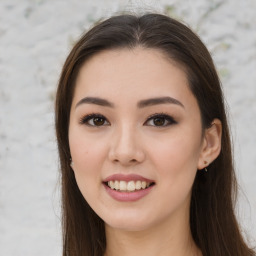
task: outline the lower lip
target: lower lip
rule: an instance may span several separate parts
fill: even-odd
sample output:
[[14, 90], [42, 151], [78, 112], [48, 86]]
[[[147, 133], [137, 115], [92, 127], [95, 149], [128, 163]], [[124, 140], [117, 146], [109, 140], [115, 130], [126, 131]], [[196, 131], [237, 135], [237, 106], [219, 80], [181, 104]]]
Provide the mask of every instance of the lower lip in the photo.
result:
[[152, 189], [154, 185], [149, 187], [145, 189], [140, 190], [131, 192], [125, 192], [114, 190], [110, 188], [105, 184], [103, 184], [106, 190], [110, 196], [114, 199], [118, 201], [125, 202], [129, 202], [136, 201], [146, 196]]

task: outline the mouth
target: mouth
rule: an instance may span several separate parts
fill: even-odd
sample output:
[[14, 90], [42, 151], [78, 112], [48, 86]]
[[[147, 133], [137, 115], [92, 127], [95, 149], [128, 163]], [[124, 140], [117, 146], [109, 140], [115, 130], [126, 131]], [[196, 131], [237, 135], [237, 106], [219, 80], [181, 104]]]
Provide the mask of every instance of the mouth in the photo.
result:
[[103, 183], [110, 188], [110, 189], [121, 192], [134, 192], [144, 190], [149, 188], [150, 187], [155, 185], [155, 183], [153, 182], [142, 180], [132, 180], [128, 181], [122, 180], [110, 180]]
[[121, 174], [115, 174], [110, 176], [103, 180], [102, 184], [103, 184], [105, 188], [107, 193], [115, 200], [122, 202], [132, 202], [137, 201], [148, 195], [152, 190], [155, 185], [155, 181], [149, 179], [136, 174], [123, 174], [119, 173]]

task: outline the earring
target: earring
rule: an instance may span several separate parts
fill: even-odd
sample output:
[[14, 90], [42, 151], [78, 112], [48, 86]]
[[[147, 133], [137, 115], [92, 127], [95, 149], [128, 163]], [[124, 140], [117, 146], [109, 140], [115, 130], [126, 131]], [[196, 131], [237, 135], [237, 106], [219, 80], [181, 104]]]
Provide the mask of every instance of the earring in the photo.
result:
[[[205, 172], [209, 171], [207, 169], [207, 167], [204, 168]], [[207, 161], [204, 161], [204, 164], [207, 165], [208, 164]]]
[[74, 164], [71, 157], [70, 159], [71, 163], [70, 161], [70, 167], [71, 165], [72, 169]]

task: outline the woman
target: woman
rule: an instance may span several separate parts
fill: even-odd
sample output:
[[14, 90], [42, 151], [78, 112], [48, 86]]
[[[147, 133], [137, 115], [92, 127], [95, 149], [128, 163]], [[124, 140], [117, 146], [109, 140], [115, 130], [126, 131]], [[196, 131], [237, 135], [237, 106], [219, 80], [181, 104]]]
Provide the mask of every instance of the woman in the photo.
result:
[[64, 65], [58, 87], [56, 102], [56, 127], [62, 177], [63, 241], [63, 255], [75, 256], [88, 255], [162, 255], [247, 256], [256, 254], [244, 243], [234, 212], [234, 201], [236, 197], [236, 181], [233, 166], [229, 132], [220, 83], [213, 63], [209, 53], [198, 37], [188, 28], [179, 22], [160, 14], [147, 14], [139, 17], [132, 15], [120, 15], [99, 23], [82, 37], [73, 48]]

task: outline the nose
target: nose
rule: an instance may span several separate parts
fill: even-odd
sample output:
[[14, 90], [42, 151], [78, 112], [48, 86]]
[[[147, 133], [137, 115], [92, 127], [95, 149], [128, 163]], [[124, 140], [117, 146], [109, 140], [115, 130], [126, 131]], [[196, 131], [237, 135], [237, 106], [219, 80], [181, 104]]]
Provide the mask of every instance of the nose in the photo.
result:
[[111, 145], [109, 152], [109, 159], [113, 162], [115, 162], [125, 166], [133, 165], [134, 164], [143, 162], [145, 158], [145, 152], [144, 152], [142, 144], [140, 143], [140, 139], [138, 135], [135, 130], [131, 127], [127, 126], [123, 126], [123, 127], [115, 131], [113, 134]]

